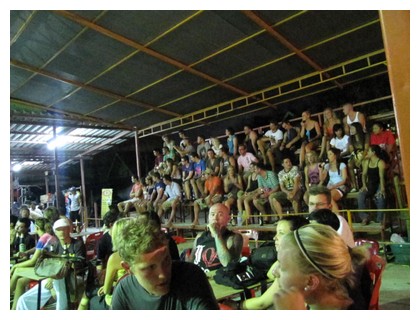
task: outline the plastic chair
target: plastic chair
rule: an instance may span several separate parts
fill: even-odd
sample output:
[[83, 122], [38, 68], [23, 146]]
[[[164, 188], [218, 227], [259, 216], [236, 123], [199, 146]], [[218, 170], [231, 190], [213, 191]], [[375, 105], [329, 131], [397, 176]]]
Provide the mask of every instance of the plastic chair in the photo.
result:
[[386, 265], [386, 261], [377, 255], [372, 255], [367, 263], [367, 267], [369, 271], [372, 280], [373, 286], [372, 293], [369, 305], [369, 310], [379, 310], [379, 298], [382, 275]]
[[239, 233], [242, 235], [243, 239], [242, 256], [249, 257], [251, 252], [251, 250], [249, 244], [249, 240], [251, 239], [255, 240], [255, 247], [258, 247], [258, 231], [251, 229], [239, 229], [235, 231]]
[[356, 239], [355, 241], [355, 245], [358, 246], [364, 245], [365, 246], [368, 248], [371, 254], [371, 256], [375, 255], [379, 255], [379, 252], [380, 248], [379, 244], [376, 240], [360, 239]]
[[97, 244], [99, 240], [103, 235], [103, 231], [99, 231], [101, 232], [98, 232], [88, 235], [85, 242], [86, 252], [86, 260], [89, 261], [96, 258], [97, 252]]

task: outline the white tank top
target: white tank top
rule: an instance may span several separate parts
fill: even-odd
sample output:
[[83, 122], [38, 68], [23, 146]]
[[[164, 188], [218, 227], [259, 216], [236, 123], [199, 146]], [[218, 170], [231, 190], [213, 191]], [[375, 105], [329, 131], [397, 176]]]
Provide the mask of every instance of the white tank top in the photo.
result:
[[350, 120], [349, 114], [347, 117], [347, 124], [349, 125], [356, 122], [360, 122], [358, 118], [359, 112], [356, 112], [356, 115], [354, 120], [352, 120], [354, 121]]

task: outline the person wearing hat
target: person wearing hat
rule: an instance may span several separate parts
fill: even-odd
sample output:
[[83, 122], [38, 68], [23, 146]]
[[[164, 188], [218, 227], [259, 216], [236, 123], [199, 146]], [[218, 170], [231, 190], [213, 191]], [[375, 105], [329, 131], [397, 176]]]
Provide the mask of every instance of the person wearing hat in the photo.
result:
[[198, 199], [194, 201], [194, 217], [193, 226], [199, 225], [199, 214], [200, 210], [203, 210], [213, 205], [213, 204], [222, 202], [224, 192], [222, 179], [218, 176], [214, 175], [214, 172], [208, 167], [203, 173], [205, 181], [204, 188], [204, 193], [203, 197]]
[[76, 220], [80, 222], [81, 220], [80, 212], [81, 210], [81, 196], [79, 191], [78, 193], [75, 187], [71, 187], [69, 190], [70, 192], [68, 196], [68, 198], [70, 201], [70, 218], [72, 222], [75, 222]]
[[227, 266], [232, 261], [238, 261], [241, 254], [243, 243], [243, 239], [241, 234], [232, 231], [227, 228], [228, 223], [230, 220], [230, 213], [228, 207], [221, 203], [217, 203], [210, 206], [207, 230], [197, 235], [190, 256], [186, 259], [201, 267], [206, 272]]
[[[40, 304], [42, 308], [49, 301], [51, 297], [55, 297], [56, 301], [56, 310], [64, 310], [68, 309], [68, 299], [66, 291], [66, 281], [70, 279], [73, 275], [69, 274], [65, 279], [56, 279], [48, 278], [41, 281], [41, 283], [33, 287], [20, 297], [17, 303], [16, 310], [36, 310], [38, 298], [38, 286], [41, 285]], [[59, 219], [54, 223], [53, 228], [55, 234], [58, 240], [56, 244], [50, 247], [50, 252], [64, 257], [75, 258], [79, 258], [80, 262], [74, 262], [74, 267], [76, 270], [85, 266], [86, 262], [86, 249], [83, 240], [79, 238], [77, 239], [71, 238], [70, 234], [72, 227], [67, 219]]]

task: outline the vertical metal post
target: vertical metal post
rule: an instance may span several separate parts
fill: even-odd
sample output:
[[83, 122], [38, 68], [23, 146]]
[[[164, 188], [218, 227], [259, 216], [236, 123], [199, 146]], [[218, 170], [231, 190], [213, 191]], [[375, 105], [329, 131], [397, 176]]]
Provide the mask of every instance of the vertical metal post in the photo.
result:
[[14, 171], [10, 170], [10, 207], [12, 208], [14, 200], [14, 189], [13, 172]]
[[84, 160], [81, 156], [80, 160], [81, 176], [81, 183], [82, 199], [83, 213], [82, 220], [86, 230], [88, 226], [87, 201], [86, 196], [85, 179], [84, 164]]
[[391, 90], [393, 102], [401, 153], [401, 157], [404, 175], [404, 179], [407, 197], [408, 207], [410, 204], [410, 11], [398, 10], [380, 10], [380, 18], [386, 56]]
[[137, 175], [140, 179], [141, 174], [140, 159], [139, 149], [139, 145], [138, 132], [137, 127], [134, 127], [135, 137], [135, 145], [136, 159]]
[[45, 184], [46, 192], [47, 196], [49, 192], [49, 182], [48, 175], [48, 171], [45, 171]]
[[[55, 145], [54, 150], [54, 173], [55, 183], [56, 203], [56, 207], [59, 208], [60, 208], [60, 200], [61, 200], [60, 196], [60, 192], [58, 174], [58, 159], [57, 148]], [[53, 137], [55, 141], [57, 139], [56, 132], [56, 127], [54, 124], [53, 129]]]

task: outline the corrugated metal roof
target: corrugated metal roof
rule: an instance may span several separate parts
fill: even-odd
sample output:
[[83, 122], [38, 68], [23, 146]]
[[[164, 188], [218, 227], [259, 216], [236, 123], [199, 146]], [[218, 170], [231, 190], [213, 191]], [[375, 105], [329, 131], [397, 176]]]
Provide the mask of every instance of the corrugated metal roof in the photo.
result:
[[[369, 59], [384, 52], [378, 11], [222, 11], [187, 11], [183, 10], [135, 11], [30, 11], [10, 10], [10, 77], [11, 117], [10, 138], [11, 162], [43, 161], [33, 167], [53, 168], [54, 154], [46, 145], [52, 139], [54, 125], [58, 136], [68, 136], [68, 143], [56, 151], [60, 164], [86, 156], [91, 156], [133, 137], [133, 130], [138, 129], [141, 138], [156, 134], [229, 120], [238, 112], [237, 107], [219, 114], [219, 105], [234, 106], [241, 98], [241, 112], [251, 113], [252, 108], [259, 110], [253, 114], [259, 117], [263, 108], [286, 113], [282, 104], [292, 96], [298, 99], [313, 92], [345, 88], [347, 84], [387, 74], [387, 68], [383, 58], [376, 64]], [[300, 90], [286, 92], [287, 84], [302, 84], [309, 75], [318, 81]], [[342, 70], [358, 59], [367, 65], [334, 75], [334, 70]], [[283, 92], [270, 98], [264, 91], [269, 89]], [[208, 120], [205, 114], [218, 114]], [[205, 108], [207, 113], [196, 114]]]

